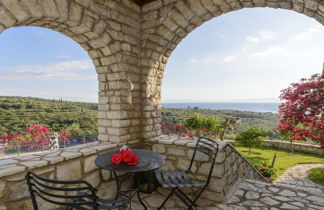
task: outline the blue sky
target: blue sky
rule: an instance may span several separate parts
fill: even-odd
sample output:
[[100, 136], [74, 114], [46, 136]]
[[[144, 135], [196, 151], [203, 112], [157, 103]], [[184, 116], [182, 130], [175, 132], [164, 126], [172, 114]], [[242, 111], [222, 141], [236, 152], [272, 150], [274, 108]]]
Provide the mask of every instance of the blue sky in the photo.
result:
[[[162, 101], [167, 102], [199, 102], [226, 101], [272, 101], [280, 95], [280, 90], [303, 77], [308, 77], [313, 74], [321, 72], [324, 59], [324, 27], [313, 19], [295, 12], [284, 10], [283, 9], [245, 9], [229, 13], [213, 19], [191, 32], [178, 46], [169, 59], [163, 80], [162, 93]], [[61, 98], [65, 100], [97, 102], [97, 83], [95, 70], [87, 54], [79, 45], [69, 38], [51, 30], [33, 27], [20, 27], [6, 30], [0, 36], [0, 95], [13, 95], [32, 96], [50, 98]]]

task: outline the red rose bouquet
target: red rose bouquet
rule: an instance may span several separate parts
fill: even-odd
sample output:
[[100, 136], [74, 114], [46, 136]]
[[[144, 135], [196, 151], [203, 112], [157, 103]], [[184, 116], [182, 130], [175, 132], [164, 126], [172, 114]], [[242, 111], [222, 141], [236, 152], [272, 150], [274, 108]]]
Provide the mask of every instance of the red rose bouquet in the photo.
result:
[[118, 165], [122, 163], [123, 162], [129, 165], [133, 166], [138, 165], [139, 161], [139, 158], [128, 148], [129, 147], [123, 146], [118, 153], [115, 154], [111, 156], [111, 161], [116, 165]]

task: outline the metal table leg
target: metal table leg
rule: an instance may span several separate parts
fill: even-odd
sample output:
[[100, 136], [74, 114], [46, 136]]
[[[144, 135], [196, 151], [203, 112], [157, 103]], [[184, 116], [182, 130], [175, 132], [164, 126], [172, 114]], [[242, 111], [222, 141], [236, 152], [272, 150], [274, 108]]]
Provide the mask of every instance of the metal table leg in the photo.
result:
[[115, 200], [119, 199], [118, 198], [121, 187], [121, 184], [119, 179], [115, 171], [113, 171], [113, 174], [115, 178], [116, 186], [116, 191]]
[[[140, 179], [136, 179], [136, 185], [135, 183], [136, 188], [133, 189], [121, 190], [121, 184], [123, 180], [120, 180], [120, 179], [117, 175], [115, 171], [113, 171], [113, 174], [115, 178], [116, 186], [116, 193], [115, 200], [117, 200], [119, 196], [120, 195], [121, 195], [127, 198], [131, 202], [131, 200], [136, 193], [139, 201], [144, 208], [146, 210], [147, 210], [147, 208], [145, 204], [141, 198], [140, 193]], [[133, 174], [136, 175], [133, 177], [136, 177], [137, 174]], [[130, 210], [131, 208], [131, 204], [130, 205]], [[127, 194], [128, 193], [130, 194]]]

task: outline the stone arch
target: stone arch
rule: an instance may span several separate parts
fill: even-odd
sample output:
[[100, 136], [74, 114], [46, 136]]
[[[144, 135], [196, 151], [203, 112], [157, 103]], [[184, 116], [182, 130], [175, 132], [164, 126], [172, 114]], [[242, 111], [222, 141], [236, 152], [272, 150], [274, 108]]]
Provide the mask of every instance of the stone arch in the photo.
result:
[[324, 23], [324, 0], [284, 0], [280, 1], [264, 0], [177, 0], [163, 1], [159, 0], [146, 5], [142, 8], [143, 12], [143, 38], [141, 64], [141, 68], [143, 71], [143, 94], [146, 98], [143, 108], [144, 115], [148, 118], [144, 124], [145, 129], [150, 131], [145, 134], [145, 138], [149, 138], [160, 135], [160, 128], [159, 124], [161, 117], [160, 115], [161, 109], [160, 101], [161, 97], [161, 87], [164, 71], [168, 58], [179, 43], [192, 31], [203, 23], [223, 14], [233, 11], [245, 8], [261, 7], [280, 8], [295, 11], [313, 18], [323, 25]]
[[99, 98], [99, 108], [98, 112], [99, 124], [99, 138], [101, 141], [120, 142], [133, 140], [134, 143], [139, 140], [140, 127], [138, 112], [140, 104], [139, 95], [140, 97], [140, 77], [138, 72], [131, 70], [137, 67], [137, 61], [135, 58], [138, 52], [139, 34], [140, 23], [135, 21], [139, 18], [139, 8], [137, 5], [120, 2], [95, 0], [88, 1], [80, 0], [0, 0], [0, 33], [6, 29], [11, 27], [26, 26], [38, 26], [54, 30], [63, 34], [71, 38], [79, 44], [90, 56], [96, 69], [98, 77], [99, 88], [98, 92]]

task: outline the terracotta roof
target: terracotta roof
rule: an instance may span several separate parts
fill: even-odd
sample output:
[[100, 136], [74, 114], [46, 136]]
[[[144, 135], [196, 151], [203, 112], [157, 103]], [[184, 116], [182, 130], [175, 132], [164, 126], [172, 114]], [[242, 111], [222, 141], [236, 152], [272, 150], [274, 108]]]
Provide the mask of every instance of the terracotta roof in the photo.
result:
[[155, 1], [156, 0], [133, 0], [134, 2], [141, 6], [142, 6], [148, 3]]

